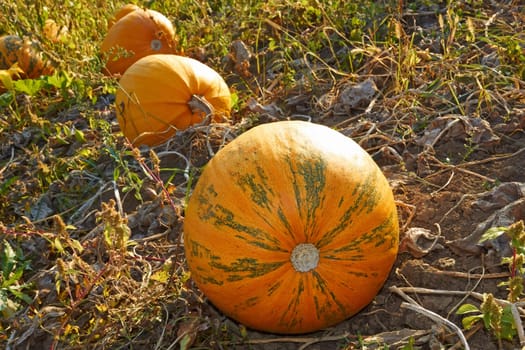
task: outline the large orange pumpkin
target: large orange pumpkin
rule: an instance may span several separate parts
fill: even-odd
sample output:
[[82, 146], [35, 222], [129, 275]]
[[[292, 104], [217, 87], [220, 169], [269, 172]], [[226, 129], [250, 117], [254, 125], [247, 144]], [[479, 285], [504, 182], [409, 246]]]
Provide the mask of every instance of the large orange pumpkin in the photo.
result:
[[172, 53], [176, 53], [176, 47], [175, 32], [172, 23], [162, 14], [153, 10], [140, 8], [129, 12], [117, 21], [109, 28], [108, 32], [101, 45], [101, 50], [103, 57], [106, 61], [105, 69], [105, 73], [111, 75], [122, 74], [135, 62], [142, 57], [153, 54]]
[[397, 254], [399, 229], [396, 208], [391, 188], [380, 169], [363, 149], [349, 138], [325, 126], [299, 121], [282, 121], [258, 126], [244, 133], [220, 150], [205, 167], [189, 200], [184, 220], [184, 241], [186, 256], [193, 280], [210, 301], [227, 315], [252, 328], [275, 333], [305, 333], [331, 326], [353, 315], [371, 302], [386, 280]]
[[154, 146], [166, 141], [175, 134], [176, 130], [185, 129], [191, 125], [202, 122], [210, 115], [210, 120], [221, 121], [229, 117], [231, 106], [231, 97], [229, 89], [222, 77], [214, 70], [208, 66], [192, 58], [175, 55], [159, 54], [144, 57], [137, 61], [124, 73], [119, 82], [120, 86], [116, 94], [116, 104], [117, 118], [123, 134], [136, 146], [145, 145]]
[[20, 74], [20, 78], [37, 78], [43, 75], [51, 75], [54, 70], [52, 63], [44, 58], [39, 46], [36, 42], [31, 41], [28, 39], [23, 39], [16, 35], [8, 35], [0, 37], [0, 70], [4, 70], [8, 69], [17, 62], [19, 68], [24, 72]]

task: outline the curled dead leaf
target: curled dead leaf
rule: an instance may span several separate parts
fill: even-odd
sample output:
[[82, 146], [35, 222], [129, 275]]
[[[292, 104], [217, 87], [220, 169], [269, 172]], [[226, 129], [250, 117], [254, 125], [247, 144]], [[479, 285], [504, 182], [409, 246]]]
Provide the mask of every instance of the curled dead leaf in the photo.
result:
[[432, 251], [436, 249], [443, 249], [443, 245], [437, 242], [443, 241], [443, 237], [436, 235], [432, 234], [430, 230], [423, 228], [416, 227], [412, 227], [407, 230], [404, 235], [400, 243], [399, 253], [406, 252], [417, 258], [420, 258], [426, 255]]

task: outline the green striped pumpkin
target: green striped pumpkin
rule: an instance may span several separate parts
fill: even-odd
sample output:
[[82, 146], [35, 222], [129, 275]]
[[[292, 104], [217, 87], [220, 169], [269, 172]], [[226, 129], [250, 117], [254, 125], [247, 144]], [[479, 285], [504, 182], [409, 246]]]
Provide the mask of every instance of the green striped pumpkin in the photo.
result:
[[17, 62], [19, 68], [23, 71], [20, 75], [21, 78], [37, 78], [43, 75], [49, 75], [53, 74], [54, 68], [50, 61], [46, 60], [43, 56], [38, 44], [27, 39], [23, 39], [16, 35], [7, 35], [0, 37], [0, 70], [7, 70]]
[[331, 326], [355, 314], [371, 302], [386, 280], [397, 254], [399, 230], [396, 208], [391, 188], [380, 169], [366, 152], [351, 139], [328, 127], [301, 121], [282, 121], [258, 126], [244, 133], [220, 150], [205, 167], [190, 198], [185, 214], [184, 239], [186, 257], [194, 282], [213, 304], [228, 316], [251, 328], [268, 332], [289, 334], [310, 332]]

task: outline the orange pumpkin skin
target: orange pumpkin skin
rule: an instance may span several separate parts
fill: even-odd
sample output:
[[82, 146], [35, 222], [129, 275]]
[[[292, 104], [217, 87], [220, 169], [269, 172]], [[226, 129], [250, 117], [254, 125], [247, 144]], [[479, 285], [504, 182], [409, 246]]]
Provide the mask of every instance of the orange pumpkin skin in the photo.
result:
[[108, 75], [122, 74], [135, 62], [142, 57], [153, 54], [172, 54], [176, 53], [176, 47], [175, 32], [172, 23], [162, 14], [156, 11], [148, 9], [137, 9], [130, 12], [121, 18], [110, 27], [108, 32], [101, 45], [101, 53], [106, 62], [104, 73]]
[[0, 37], [0, 70], [8, 69], [17, 62], [19, 68], [24, 72], [20, 74], [20, 78], [24, 79], [28, 78], [32, 79], [37, 78], [43, 75], [50, 75], [54, 73], [54, 68], [50, 61], [45, 60], [36, 42], [32, 42], [29, 40], [25, 40], [16, 35], [9, 35]]
[[154, 146], [164, 142], [173, 136], [177, 130], [182, 130], [201, 122], [205, 119], [206, 115], [198, 110], [193, 111], [189, 104], [194, 97], [204, 98], [213, 109], [212, 121], [223, 121], [229, 117], [231, 108], [231, 96], [228, 86], [221, 76], [214, 70], [206, 65], [192, 58], [177, 55], [159, 54], [144, 57], [135, 63], [124, 73], [119, 82], [119, 88], [116, 94], [116, 112], [118, 121], [123, 134], [136, 146], [145, 145]]
[[[355, 314], [371, 302], [386, 280], [397, 255], [399, 230], [396, 207], [390, 186], [379, 168], [365, 151], [349, 138], [327, 127], [300, 121], [283, 121], [258, 126], [244, 133], [220, 150], [205, 167], [188, 202], [184, 223], [184, 241], [186, 257], [193, 280], [210, 301], [227, 315], [251, 328], [268, 332], [290, 334], [311, 332], [334, 325]], [[317, 251], [317, 265], [306, 267], [300, 263], [303, 246]]]
[[110, 19], [108, 23], [108, 29], [112, 27], [116, 22], [129, 13], [140, 9], [140, 7], [134, 4], [129, 3], [123, 6], [114, 14], [113, 18]]

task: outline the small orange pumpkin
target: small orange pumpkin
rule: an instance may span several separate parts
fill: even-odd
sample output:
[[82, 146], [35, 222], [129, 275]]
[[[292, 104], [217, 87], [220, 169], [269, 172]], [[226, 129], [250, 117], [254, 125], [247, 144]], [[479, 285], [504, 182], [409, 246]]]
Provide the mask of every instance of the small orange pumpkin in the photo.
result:
[[386, 280], [397, 255], [399, 230], [396, 207], [392, 191], [384, 175], [366, 151], [348, 137], [325, 126], [299, 121], [282, 121], [257, 126], [242, 134], [219, 151], [204, 168], [187, 205], [184, 222], [184, 242], [186, 258], [193, 280], [210, 301], [227, 315], [251, 328], [274, 333], [305, 333], [331, 326], [355, 314], [372, 301]]
[[128, 13], [118, 20], [109, 28], [108, 32], [101, 45], [101, 50], [103, 57], [106, 61], [105, 69], [105, 73], [109, 75], [123, 74], [132, 64], [142, 57], [153, 54], [170, 53], [176, 53], [176, 47], [175, 32], [172, 23], [162, 14], [154, 10], [138, 8]]
[[30, 78], [32, 79], [37, 78], [43, 75], [49, 75], [53, 74], [54, 70], [52, 63], [44, 58], [39, 46], [38, 43], [20, 37], [16, 35], [8, 35], [0, 37], [0, 70], [7, 70], [16, 63], [23, 72], [18, 76], [23, 79]]
[[176, 130], [185, 129], [194, 124], [202, 122], [209, 114], [214, 121], [221, 121], [229, 117], [231, 108], [231, 94], [225, 81], [217, 72], [208, 66], [194, 59], [182, 56], [166, 54], [157, 54], [143, 57], [132, 65], [122, 76], [119, 82], [120, 86], [116, 94], [116, 111], [118, 121], [123, 134], [136, 146], [145, 145], [154, 146], [166, 141], [175, 134]]
[[134, 11], [140, 9], [140, 7], [134, 4], [129, 3], [123, 6], [114, 14], [113, 18], [109, 20], [108, 25], [108, 29], [112, 27], [116, 22], [129, 13]]

